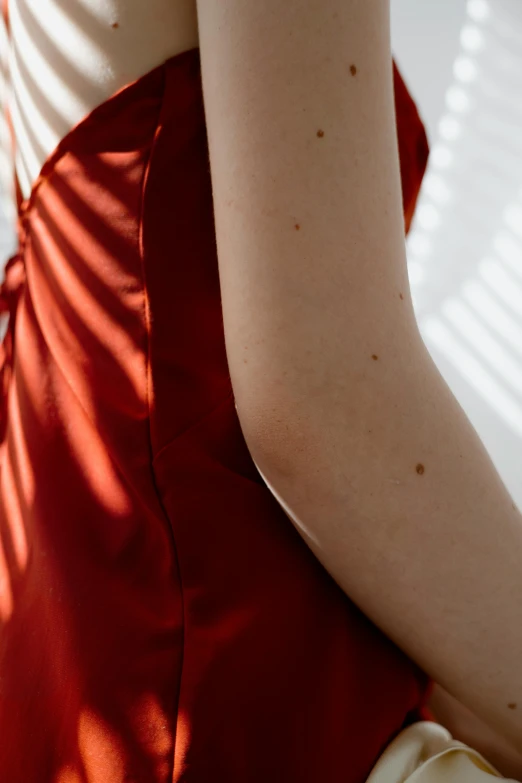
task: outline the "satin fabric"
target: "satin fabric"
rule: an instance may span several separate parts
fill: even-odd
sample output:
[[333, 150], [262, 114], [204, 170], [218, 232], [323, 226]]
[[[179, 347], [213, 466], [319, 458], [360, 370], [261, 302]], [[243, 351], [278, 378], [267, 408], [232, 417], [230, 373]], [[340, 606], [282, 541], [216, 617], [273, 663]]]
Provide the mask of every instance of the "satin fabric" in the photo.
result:
[[483, 755], [466, 744], [454, 739], [449, 731], [437, 723], [428, 721], [419, 721], [403, 730], [390, 744], [380, 758], [365, 783], [494, 783], [494, 778], [502, 778], [508, 783], [517, 783], [513, 779], [504, 777]]
[[[199, 49], [177, 55], [127, 87], [91, 113], [63, 141], [47, 161], [29, 199], [20, 205], [20, 249], [6, 267], [0, 306], [10, 318], [2, 349], [0, 486], [0, 777], [6, 783], [255, 783], [363, 783], [385, 747], [406, 726], [426, 715], [431, 680], [356, 608], [312, 554], [265, 485], [250, 456], [237, 418], [225, 350]], [[426, 134], [410, 96], [396, 71], [396, 92], [406, 225], [411, 217], [428, 156]]]

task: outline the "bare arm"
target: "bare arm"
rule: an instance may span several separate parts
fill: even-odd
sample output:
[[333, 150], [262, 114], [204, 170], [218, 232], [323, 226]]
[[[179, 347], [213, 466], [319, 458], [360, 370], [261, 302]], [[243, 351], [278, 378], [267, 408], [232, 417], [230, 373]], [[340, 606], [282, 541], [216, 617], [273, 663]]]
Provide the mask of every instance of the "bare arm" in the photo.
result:
[[477, 434], [437, 370], [419, 334], [408, 286], [393, 98], [388, 0], [219, 0], [198, 0], [198, 16], [227, 354], [240, 422], [253, 459], [306, 542], [343, 590], [406, 653], [450, 693], [516, 747], [522, 747], [522, 520]]
[[522, 780], [522, 750], [517, 750], [504, 739], [490, 728], [467, 708], [448, 693], [440, 685], [436, 684], [428, 705], [436, 721], [447, 728], [454, 738], [477, 750], [498, 769], [501, 774], [518, 781]]

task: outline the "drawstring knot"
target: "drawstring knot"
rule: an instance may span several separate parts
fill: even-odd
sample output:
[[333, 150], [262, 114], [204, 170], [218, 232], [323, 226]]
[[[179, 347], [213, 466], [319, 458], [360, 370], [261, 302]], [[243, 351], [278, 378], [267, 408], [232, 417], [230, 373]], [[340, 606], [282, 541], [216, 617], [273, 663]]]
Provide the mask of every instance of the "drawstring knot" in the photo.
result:
[[9, 259], [5, 266], [4, 273], [4, 278], [0, 286], [0, 315], [8, 314], [8, 320], [6, 330], [0, 345], [0, 443], [4, 441], [7, 417], [7, 405], [8, 393], [13, 371], [15, 328], [16, 314], [20, 297], [26, 279], [24, 259], [21, 244], [18, 252]]

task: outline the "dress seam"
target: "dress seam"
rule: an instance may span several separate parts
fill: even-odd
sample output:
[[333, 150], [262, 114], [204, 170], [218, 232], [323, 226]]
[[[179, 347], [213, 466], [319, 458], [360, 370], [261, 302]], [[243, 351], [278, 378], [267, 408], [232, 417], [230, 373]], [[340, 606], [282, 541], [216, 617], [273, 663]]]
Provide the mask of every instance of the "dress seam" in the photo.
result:
[[153, 463], [154, 455], [151, 427], [151, 403], [153, 394], [152, 381], [151, 354], [151, 318], [149, 294], [147, 284], [145, 261], [144, 234], [144, 220], [146, 189], [150, 171], [158, 139], [161, 134], [166, 95], [168, 91], [167, 67], [165, 63], [163, 70], [163, 91], [154, 134], [142, 181], [139, 211], [139, 224], [138, 247], [142, 278], [143, 304], [146, 336], [145, 355], [146, 399], [148, 418], [148, 431], [149, 461], [152, 485], [169, 530], [177, 572], [177, 576], [181, 597], [181, 628], [182, 640], [181, 659], [176, 701], [173, 705], [172, 717], [174, 726], [173, 737], [173, 747], [171, 764], [168, 774], [168, 781], [173, 781], [174, 774], [178, 728], [178, 717], [185, 657], [185, 636], [186, 632], [185, 613], [185, 600], [178, 549], [174, 534], [173, 524], [165, 507], [158, 487]]
[[156, 462], [163, 453], [167, 450], [177, 441], [182, 438], [194, 428], [200, 425], [233, 397], [233, 390], [229, 390], [225, 398], [223, 398], [214, 406], [201, 417], [173, 437], [154, 454], [153, 455], [153, 462]]

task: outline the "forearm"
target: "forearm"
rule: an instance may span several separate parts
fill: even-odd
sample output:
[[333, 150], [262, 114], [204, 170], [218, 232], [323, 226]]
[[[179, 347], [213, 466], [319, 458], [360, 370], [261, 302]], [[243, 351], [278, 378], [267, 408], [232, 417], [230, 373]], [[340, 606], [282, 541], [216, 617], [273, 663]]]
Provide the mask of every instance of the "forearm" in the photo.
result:
[[266, 416], [266, 439], [249, 442], [254, 459], [280, 503], [320, 561], [362, 611], [431, 676], [515, 747], [522, 745], [522, 520], [477, 434], [431, 361], [420, 356], [421, 349], [396, 334], [381, 336], [375, 352], [380, 362], [370, 362], [364, 376], [360, 366], [366, 336], [348, 345], [336, 368], [329, 366], [326, 381], [290, 405], [273, 405], [277, 416]]
[[448, 729], [454, 738], [468, 745], [478, 751], [489, 761], [506, 777], [522, 781], [522, 749], [519, 753], [500, 735], [495, 732], [466, 707], [455, 699], [437, 683], [429, 700], [428, 706], [436, 721]]

